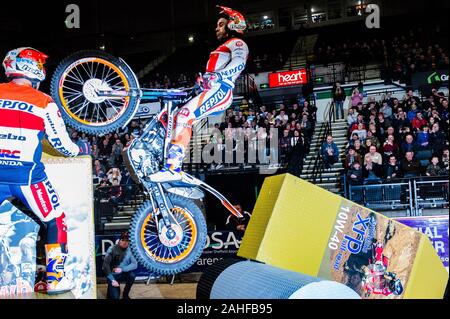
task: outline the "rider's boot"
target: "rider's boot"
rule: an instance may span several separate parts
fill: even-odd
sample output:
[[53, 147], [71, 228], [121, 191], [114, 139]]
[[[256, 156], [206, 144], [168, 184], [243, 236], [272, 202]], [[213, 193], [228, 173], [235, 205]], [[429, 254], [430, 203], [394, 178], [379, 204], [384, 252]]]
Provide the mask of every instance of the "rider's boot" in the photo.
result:
[[66, 277], [64, 267], [67, 257], [67, 253], [63, 252], [60, 244], [45, 244], [46, 258], [47, 286], [47, 294], [57, 294], [64, 293], [70, 291], [73, 287], [73, 283]]
[[174, 144], [170, 144], [170, 148], [169, 148], [166, 167], [165, 167], [158, 172], [149, 176], [150, 182], [160, 183], [167, 182], [178, 181], [182, 179], [182, 171], [181, 171], [184, 155], [184, 148], [182, 145]]

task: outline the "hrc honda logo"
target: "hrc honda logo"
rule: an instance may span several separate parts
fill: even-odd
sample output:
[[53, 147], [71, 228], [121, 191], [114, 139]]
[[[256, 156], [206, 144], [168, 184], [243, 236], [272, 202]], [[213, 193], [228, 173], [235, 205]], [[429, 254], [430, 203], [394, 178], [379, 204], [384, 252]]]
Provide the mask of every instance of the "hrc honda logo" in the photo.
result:
[[17, 150], [12, 150], [0, 149], [0, 159], [4, 158], [9, 159], [20, 159], [20, 157], [21, 151]]

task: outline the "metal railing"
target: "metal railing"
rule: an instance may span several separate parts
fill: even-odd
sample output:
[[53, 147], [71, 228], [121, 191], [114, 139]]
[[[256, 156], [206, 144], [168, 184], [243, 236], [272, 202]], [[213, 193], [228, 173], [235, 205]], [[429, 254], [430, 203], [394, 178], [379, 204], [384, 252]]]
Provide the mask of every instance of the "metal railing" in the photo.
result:
[[328, 135], [332, 134], [332, 122], [334, 122], [334, 107], [335, 109], [334, 103], [329, 102], [326, 109], [326, 117], [327, 121], [323, 125], [319, 137], [319, 150], [314, 163], [312, 175], [312, 182], [315, 183], [318, 181], [322, 182], [322, 174], [324, 170], [324, 163], [321, 152], [321, 145], [325, 142]]
[[429, 209], [446, 208], [449, 204], [449, 182], [448, 177], [421, 177], [412, 179], [380, 180], [374, 183], [361, 185], [348, 185], [348, 199], [371, 209], [380, 211], [393, 210], [406, 210], [409, 216], [422, 216], [424, 209]]

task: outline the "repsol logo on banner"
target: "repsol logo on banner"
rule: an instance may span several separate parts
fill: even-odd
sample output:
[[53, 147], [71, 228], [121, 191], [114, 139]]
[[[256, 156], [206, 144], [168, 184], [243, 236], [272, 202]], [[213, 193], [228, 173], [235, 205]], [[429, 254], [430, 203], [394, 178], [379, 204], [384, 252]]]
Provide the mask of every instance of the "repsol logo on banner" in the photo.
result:
[[7, 134], [0, 134], [0, 140], [13, 140], [22, 141], [26, 141], [26, 137], [24, 136], [18, 136], [11, 133]]
[[306, 69], [299, 69], [301, 70], [273, 73], [269, 73], [269, 87], [273, 88], [275, 87], [279, 87], [296, 85], [307, 84], [307, 76], [306, 78], [307, 73]]

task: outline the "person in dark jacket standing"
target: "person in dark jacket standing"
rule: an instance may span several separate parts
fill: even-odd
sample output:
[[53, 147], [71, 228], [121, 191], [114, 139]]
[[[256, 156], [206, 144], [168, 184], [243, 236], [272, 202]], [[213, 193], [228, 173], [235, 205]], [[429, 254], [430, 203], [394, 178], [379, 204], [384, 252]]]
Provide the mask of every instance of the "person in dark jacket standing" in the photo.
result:
[[344, 88], [342, 88], [340, 83], [338, 82], [337, 81], [333, 87], [333, 99], [335, 106], [336, 115], [336, 119], [339, 119], [339, 113], [341, 114], [341, 118], [344, 119], [344, 102], [346, 98], [346, 94]]
[[123, 232], [120, 237], [119, 242], [115, 245], [109, 248], [105, 256], [102, 268], [107, 278], [108, 285], [107, 298], [110, 299], [119, 299], [120, 295], [120, 283], [125, 281], [125, 285], [122, 296], [123, 299], [130, 299], [129, 294], [130, 291], [135, 279], [135, 275], [133, 270], [137, 269], [137, 261], [133, 256], [130, 249], [128, 249], [129, 243], [129, 237], [128, 232]]

